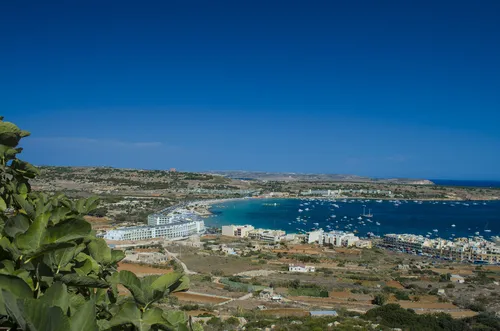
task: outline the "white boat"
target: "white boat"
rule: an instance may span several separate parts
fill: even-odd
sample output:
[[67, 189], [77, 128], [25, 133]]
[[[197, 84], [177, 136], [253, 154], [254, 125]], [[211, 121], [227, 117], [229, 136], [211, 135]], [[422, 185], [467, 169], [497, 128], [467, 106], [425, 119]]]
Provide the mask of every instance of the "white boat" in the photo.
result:
[[451, 227], [456, 227], [456, 225], [454, 224], [452, 224]]
[[362, 217], [361, 216], [356, 219], [361, 220], [362, 220]]
[[483, 231], [489, 233], [492, 231], [488, 229], [487, 229]]
[[305, 208], [305, 211], [309, 211], [309, 208]]
[[376, 221], [376, 225], [379, 226], [382, 224], [378, 222], [377, 223]]
[[303, 210], [302, 209], [298, 209], [298, 212], [303, 212]]
[[475, 232], [475, 235], [479, 235], [480, 233], [479, 232]]
[[438, 232], [438, 229], [433, 229], [434, 232]]

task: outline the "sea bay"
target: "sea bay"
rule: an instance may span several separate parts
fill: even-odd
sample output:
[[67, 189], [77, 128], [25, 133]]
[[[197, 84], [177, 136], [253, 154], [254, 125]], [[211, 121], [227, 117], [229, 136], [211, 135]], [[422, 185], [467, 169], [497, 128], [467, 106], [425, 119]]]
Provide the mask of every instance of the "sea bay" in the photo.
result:
[[[333, 230], [358, 231], [358, 235], [365, 236], [369, 231], [377, 235], [382, 235], [388, 233], [411, 233], [446, 238], [474, 236], [478, 234], [487, 238], [500, 235], [500, 201], [401, 201], [348, 199], [335, 201], [315, 199], [245, 199], [243, 200], [228, 201], [213, 205], [210, 210], [214, 214], [205, 220], [206, 225], [218, 227], [230, 224], [240, 225], [249, 224], [257, 228], [280, 229], [284, 230], [288, 233], [297, 233], [320, 228], [326, 231]], [[372, 217], [361, 216], [371, 213]]]

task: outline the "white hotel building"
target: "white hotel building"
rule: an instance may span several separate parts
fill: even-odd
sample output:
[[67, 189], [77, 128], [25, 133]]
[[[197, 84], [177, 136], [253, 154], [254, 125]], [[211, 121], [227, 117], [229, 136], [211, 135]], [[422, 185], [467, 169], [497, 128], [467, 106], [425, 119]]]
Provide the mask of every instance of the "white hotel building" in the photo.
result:
[[174, 240], [184, 239], [190, 236], [202, 234], [205, 230], [204, 221], [196, 214], [184, 212], [179, 214], [170, 215], [158, 214], [152, 214], [148, 216], [148, 225], [140, 226], [119, 228], [108, 231], [104, 236], [105, 239], [112, 240], [128, 240], [132, 241], [137, 240], [145, 240], [155, 238], [164, 238]]

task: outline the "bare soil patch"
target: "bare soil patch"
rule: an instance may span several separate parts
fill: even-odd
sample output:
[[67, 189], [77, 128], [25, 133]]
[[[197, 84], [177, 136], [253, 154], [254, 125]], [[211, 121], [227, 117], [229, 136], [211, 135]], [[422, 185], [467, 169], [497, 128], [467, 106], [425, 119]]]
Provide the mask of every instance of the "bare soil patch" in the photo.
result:
[[264, 315], [285, 316], [307, 316], [310, 314], [306, 310], [298, 308], [283, 308], [279, 309], [272, 309], [262, 310], [260, 313]]
[[168, 269], [156, 268], [152, 266], [135, 264], [131, 263], [126, 263], [122, 262], [118, 264], [118, 271], [125, 270], [130, 271], [134, 273], [139, 276], [144, 275], [155, 275], [159, 274], [160, 275], [169, 273], [173, 271], [172, 269]]
[[415, 302], [407, 301], [398, 301], [398, 303], [402, 308], [409, 309], [407, 308], [416, 309], [457, 309], [458, 307], [451, 303], [438, 303], [440, 302], [434, 303]]
[[386, 281], [386, 286], [395, 288], [400, 289], [404, 289], [404, 288], [398, 281], [392, 280], [387, 282]]
[[171, 295], [177, 297], [180, 301], [187, 302], [201, 303], [208, 304], [217, 304], [228, 301], [230, 299], [221, 298], [212, 296], [197, 294], [186, 292], [178, 292]]

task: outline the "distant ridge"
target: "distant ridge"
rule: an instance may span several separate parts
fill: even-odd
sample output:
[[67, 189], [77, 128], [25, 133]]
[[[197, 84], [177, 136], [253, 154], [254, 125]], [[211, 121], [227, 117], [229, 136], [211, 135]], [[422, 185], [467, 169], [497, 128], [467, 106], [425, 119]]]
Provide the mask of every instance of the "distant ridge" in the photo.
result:
[[307, 174], [287, 172], [265, 172], [255, 171], [234, 170], [230, 171], [208, 171], [203, 173], [226, 176], [226, 177], [234, 179], [259, 180], [268, 181], [328, 181], [351, 182], [362, 182], [402, 184], [423, 185], [434, 185], [434, 183], [427, 179], [392, 178], [374, 178], [355, 175], [335, 174]]

